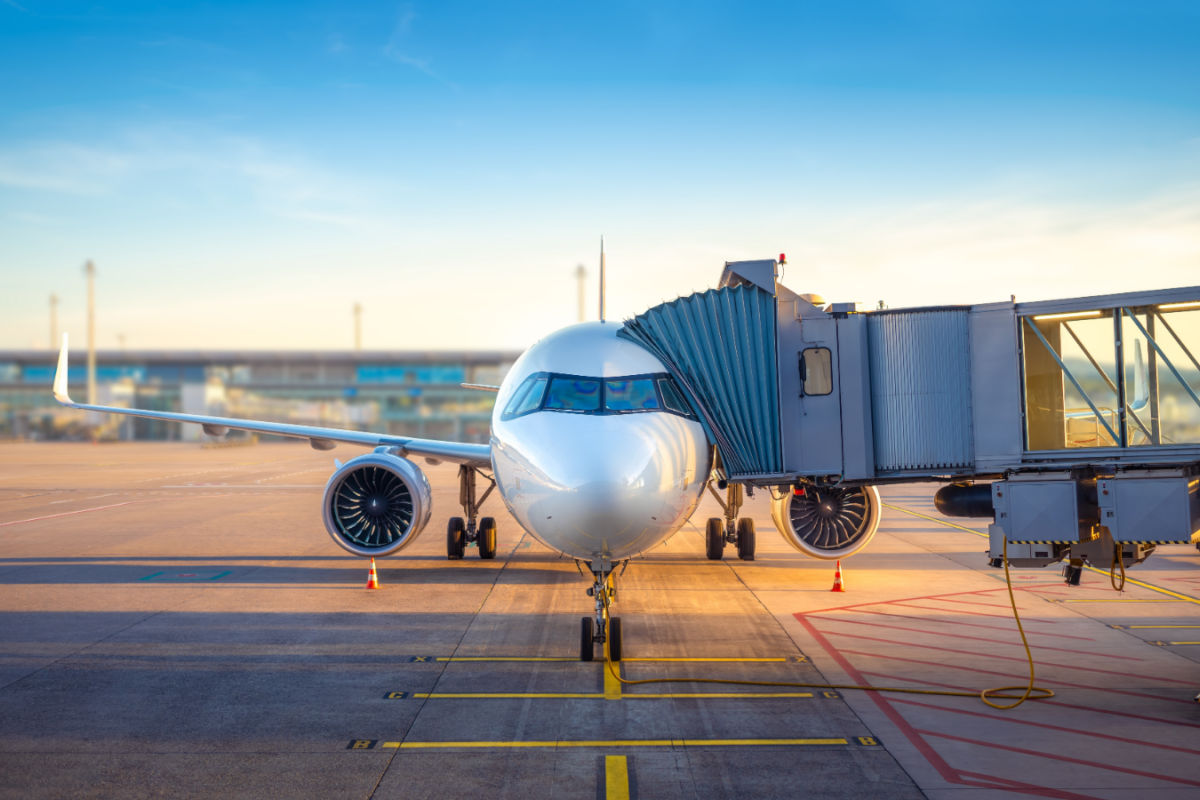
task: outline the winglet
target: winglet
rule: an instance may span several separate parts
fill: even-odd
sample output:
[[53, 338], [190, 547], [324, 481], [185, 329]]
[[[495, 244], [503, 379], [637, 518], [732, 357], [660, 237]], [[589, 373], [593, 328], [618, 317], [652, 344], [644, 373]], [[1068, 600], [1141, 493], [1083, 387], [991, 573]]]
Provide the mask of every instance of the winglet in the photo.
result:
[[69, 405], [74, 405], [68, 393], [68, 334], [64, 332], [55, 375], [53, 383], [53, 393], [55, 398], [60, 404]]

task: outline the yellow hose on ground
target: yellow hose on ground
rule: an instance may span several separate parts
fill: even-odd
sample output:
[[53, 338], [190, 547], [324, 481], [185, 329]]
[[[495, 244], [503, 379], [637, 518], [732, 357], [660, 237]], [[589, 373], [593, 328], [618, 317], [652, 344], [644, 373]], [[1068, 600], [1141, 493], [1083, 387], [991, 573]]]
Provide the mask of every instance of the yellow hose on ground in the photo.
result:
[[[604, 658], [607, 668], [615, 680], [624, 685], [639, 685], [673, 683], [694, 683], [770, 687], [807, 688], [826, 690], [854, 690], [908, 694], [962, 697], [977, 697], [988, 706], [1001, 710], [1011, 710], [1028, 700], [1048, 699], [1055, 695], [1052, 690], [1034, 685], [1035, 675], [1034, 660], [1017, 610], [1009, 569], [1006, 540], [1004, 546], [1005, 577], [1012, 610], [1026, 655], [1029, 668], [1029, 679], [1026, 686], [1009, 686], [984, 689], [978, 692], [950, 690], [918, 689], [905, 687], [886, 687], [866, 685], [743, 680], [704, 678], [659, 678], [632, 680], [623, 677], [611, 659], [609, 650], [610, 638], [606, 636], [604, 644]], [[994, 699], [1015, 700], [1008, 704], [995, 703]], [[607, 617], [608, 605], [606, 601], [605, 609]]]

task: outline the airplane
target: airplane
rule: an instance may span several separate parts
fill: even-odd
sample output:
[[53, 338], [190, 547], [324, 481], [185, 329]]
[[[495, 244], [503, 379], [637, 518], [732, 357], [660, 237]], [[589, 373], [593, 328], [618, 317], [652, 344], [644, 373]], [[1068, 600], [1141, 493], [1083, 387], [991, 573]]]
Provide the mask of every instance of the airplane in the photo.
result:
[[[494, 517], [479, 517], [480, 507], [494, 489], [518, 524], [544, 546], [572, 558], [591, 572], [595, 614], [581, 618], [580, 659], [591, 662], [599, 643], [614, 662], [621, 659], [620, 618], [609, 613], [616, 596], [616, 578], [632, 558], [667, 540], [688, 521], [707, 486], [724, 509], [725, 517], [706, 521], [706, 552], [709, 559], [721, 559], [726, 542], [735, 542], [741, 559], [754, 559], [756, 537], [752, 519], [739, 517], [744, 487], [724, 482], [718, 456], [688, 398], [661, 360], [633, 341], [618, 336], [622, 323], [603, 320], [603, 298], [600, 320], [572, 325], [540, 339], [520, 356], [498, 387], [474, 387], [497, 391], [489, 444], [459, 443], [283, 423], [76, 403], [68, 396], [68, 337], [64, 333], [52, 394], [61, 405], [77, 409], [201, 425], [205, 433], [218, 437], [233, 429], [307, 439], [316, 450], [330, 450], [338, 443], [371, 446], [373, 451], [337, 465], [324, 490], [321, 517], [337, 545], [362, 558], [395, 554], [418, 537], [431, 517], [431, 485], [413, 458], [458, 464], [460, 515], [449, 518], [446, 557], [460, 560], [469, 544], [482, 559], [495, 558], [498, 529]], [[844, 558], [868, 544], [879, 524], [880, 500], [875, 488], [822, 486], [800, 482], [772, 490], [772, 517], [785, 540], [805, 554], [824, 559]], [[480, 476], [489, 484], [481, 496], [477, 490]], [[727, 493], [723, 501], [713, 482]]]

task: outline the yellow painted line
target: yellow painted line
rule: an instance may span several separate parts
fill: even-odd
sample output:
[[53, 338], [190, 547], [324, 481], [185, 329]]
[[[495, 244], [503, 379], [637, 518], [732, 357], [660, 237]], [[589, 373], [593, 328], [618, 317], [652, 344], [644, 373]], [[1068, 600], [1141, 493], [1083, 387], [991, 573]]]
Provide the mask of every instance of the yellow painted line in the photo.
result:
[[617, 698], [605, 693], [543, 693], [523, 692], [501, 693], [464, 693], [434, 692], [428, 693], [416, 692], [410, 696], [415, 699], [623, 699], [750, 699], [811, 698], [815, 695], [810, 692], [723, 692], [701, 693], [621, 693]]
[[1051, 599], [1050, 602], [1063, 603], [1171, 603], [1184, 602], [1181, 600], [1154, 598], [1081, 598], [1077, 599]]
[[738, 699], [799, 698], [811, 698], [815, 695], [810, 692], [716, 692], [712, 693], [625, 693], [621, 699]]
[[530, 657], [508, 656], [483, 656], [475, 657], [453, 656], [451, 657], [436, 657], [436, 662], [570, 662], [577, 661], [580, 659], [568, 657]]
[[620, 700], [622, 697], [622, 690], [621, 683], [617, 676], [614, 672], [620, 669], [619, 664], [610, 665], [605, 663], [604, 676], [604, 698], [612, 700]]
[[[988, 534], [913, 511], [899, 506], [883, 503], [885, 507], [946, 526], [967, 532], [983, 538], [989, 538]], [[1200, 606], [1200, 599], [1131, 578], [1126, 577], [1125, 582], [1173, 597], [1181, 601], [1194, 603]], [[1104, 575], [1111, 575], [1110, 571], [1088, 565], [1084, 565], [1087, 570]]]
[[896, 506], [886, 503], [881, 503], [885, 507], [937, 523], [945, 526], [955, 528], [973, 534], [982, 538], [989, 538], [988, 534], [940, 519], [925, 515], [900, 506]]
[[413, 693], [412, 698], [425, 699], [606, 699], [607, 695], [602, 693], [523, 693], [519, 692], [507, 693], [451, 693], [447, 692], [425, 693]]
[[789, 657], [754, 657], [748, 658], [726, 657], [627, 657], [622, 659], [623, 662], [674, 662], [719, 663], [789, 663]]
[[[1151, 584], [1146, 583], [1132, 578], [1126, 577], [1125, 582], [1173, 597], [1178, 601], [1188, 602], [1200, 605], [1200, 599], [1186, 595]], [[1104, 575], [1110, 575], [1109, 571], [1085, 565], [1085, 568], [1093, 572]]]
[[606, 800], [630, 800], [627, 756], [609, 756], [605, 757], [606, 786], [605, 793]]
[[[793, 657], [751, 657], [747, 658], [735, 657], [629, 657], [621, 660], [631, 662], [684, 662], [707, 663], [789, 663]], [[451, 656], [449, 657], [436, 657], [431, 660], [438, 662], [578, 662], [579, 658], [569, 657], [532, 657], [510, 656]]]
[[1153, 642], [1161, 646], [1172, 646], [1195, 645], [1200, 645], [1200, 641], [1165, 641], [1161, 642]]
[[808, 739], [661, 739], [639, 740], [553, 740], [531, 741], [500, 741], [382, 742], [378, 747], [386, 749], [454, 749], [459, 748], [482, 749], [579, 748], [670, 747], [726, 747], [749, 746], [833, 746], [851, 744], [847, 738], [812, 738]]

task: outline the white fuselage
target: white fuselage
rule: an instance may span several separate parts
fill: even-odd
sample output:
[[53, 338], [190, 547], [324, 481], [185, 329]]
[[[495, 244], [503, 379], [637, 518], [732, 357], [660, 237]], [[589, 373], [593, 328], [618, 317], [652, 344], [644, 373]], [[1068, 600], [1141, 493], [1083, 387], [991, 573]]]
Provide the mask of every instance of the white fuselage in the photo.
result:
[[[510, 512], [525, 530], [546, 546], [581, 560], [618, 562], [652, 548], [678, 530], [693, 512], [710, 473], [711, 453], [701, 424], [689, 414], [674, 413], [660, 406], [663, 398], [646, 400], [632, 411], [609, 411], [606, 403], [593, 411], [562, 406], [548, 387], [541, 407], [516, 415], [511, 412], [515, 395], [545, 376], [550, 383], [557, 376], [575, 376], [585, 388], [598, 382], [585, 380], [637, 376], [667, 376], [664, 364], [640, 346], [615, 335], [621, 323], [591, 322], [567, 327], [537, 342], [515, 363], [500, 388], [492, 420], [491, 455], [498, 490]], [[623, 384], [599, 381], [608, 391]]]

